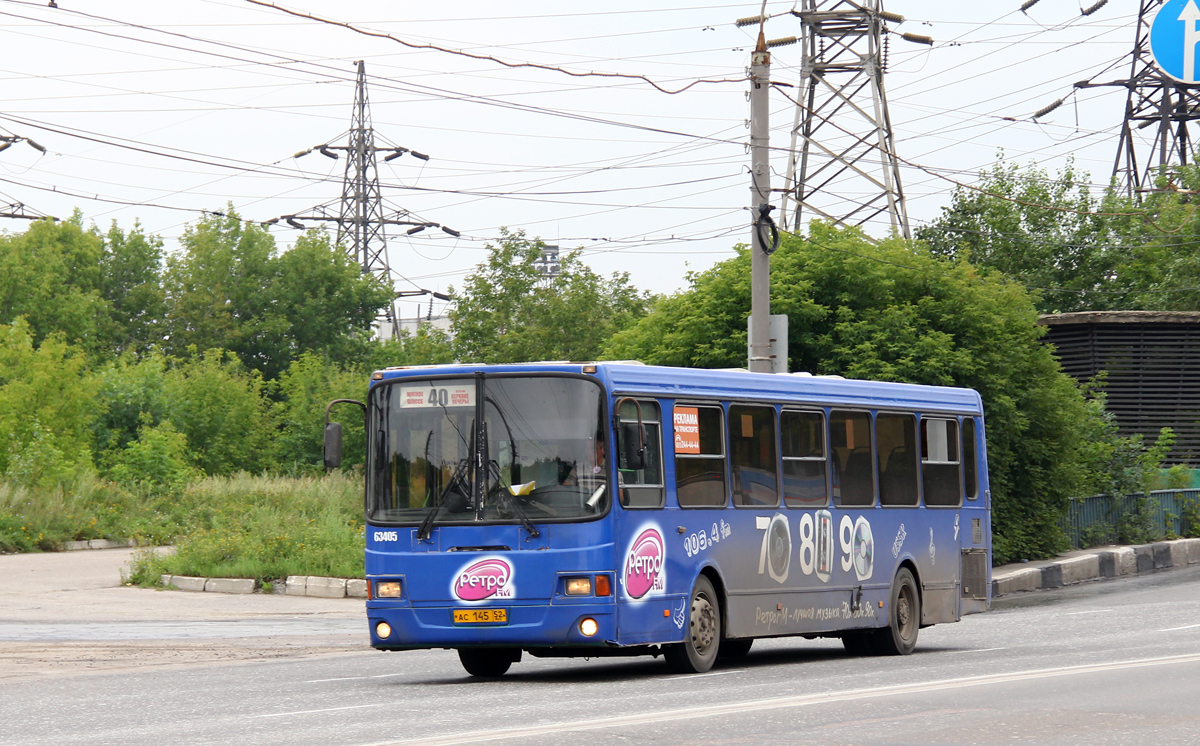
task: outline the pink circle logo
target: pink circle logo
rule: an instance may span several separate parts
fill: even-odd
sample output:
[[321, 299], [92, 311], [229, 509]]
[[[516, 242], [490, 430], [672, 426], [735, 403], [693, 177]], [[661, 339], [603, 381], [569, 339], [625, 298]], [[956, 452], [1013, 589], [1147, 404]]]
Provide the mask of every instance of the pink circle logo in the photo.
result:
[[478, 601], [494, 597], [499, 598], [513, 598], [513, 589], [510, 583], [513, 575], [512, 568], [505, 560], [498, 558], [490, 558], [472, 564], [458, 573], [453, 584], [453, 594], [463, 601]]
[[626, 558], [624, 569], [624, 583], [626, 591], [632, 599], [640, 599], [651, 591], [665, 591], [665, 578], [664, 571], [665, 552], [663, 538], [656, 528], [647, 528], [635, 540]]

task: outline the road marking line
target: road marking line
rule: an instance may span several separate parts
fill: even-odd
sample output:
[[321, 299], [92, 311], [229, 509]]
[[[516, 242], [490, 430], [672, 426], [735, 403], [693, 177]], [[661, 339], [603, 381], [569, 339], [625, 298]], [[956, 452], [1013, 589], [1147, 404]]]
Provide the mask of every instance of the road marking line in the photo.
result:
[[1190, 629], [1200, 627], [1200, 624], [1192, 624], [1178, 627], [1162, 629], [1157, 631], [1163, 632], [1182, 630], [1186, 629]]
[[716, 717], [790, 708], [948, 690], [960, 687], [979, 686], [1144, 667], [1200, 662], [1200, 654], [1185, 655], [1066, 667], [1058, 667], [992, 675], [943, 680], [924, 683], [754, 700], [737, 703], [643, 713], [632, 715], [517, 728], [468, 731], [416, 739], [364, 743], [357, 746], [450, 746], [454, 744], [499, 741], [567, 733]]
[[249, 716], [251, 719], [268, 718], [288, 716], [329, 712], [376, 707], [388, 706], [393, 703], [377, 703], [373, 704], [368, 704], [330, 708], [282, 713], [274, 713]]
[[741, 669], [737, 670], [712, 672], [703, 674], [686, 674], [677, 676], [665, 677], [669, 680], [690, 679], [694, 679], [706, 677], [741, 673], [745, 672], [745, 669]]
[[360, 677], [350, 677], [334, 678], [315, 680], [309, 680], [302, 683], [319, 683], [343, 681], [354, 680], [362, 680], [370, 677], [358, 676]]
[[964, 650], [948, 651], [952, 654], [973, 653], [995, 651], [1008, 649], [1004, 647], [993, 647], [995, 648], [977, 649]]
[[1109, 612], [1114, 611], [1111, 609], [1102, 609], [1098, 610], [1093, 610], [1073, 612], [1064, 614], [1068, 616], [1077, 615], [1083, 615], [1088, 614]]

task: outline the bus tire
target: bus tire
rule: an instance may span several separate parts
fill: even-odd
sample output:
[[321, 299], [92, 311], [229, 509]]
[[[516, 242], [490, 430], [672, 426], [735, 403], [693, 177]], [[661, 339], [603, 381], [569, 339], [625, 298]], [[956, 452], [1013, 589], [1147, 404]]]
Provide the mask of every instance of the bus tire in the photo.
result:
[[914, 577], [907, 568], [901, 568], [896, 575], [891, 588], [888, 626], [875, 631], [875, 649], [880, 655], [910, 655], [916, 646], [921, 616], [920, 597]]
[[667, 663], [674, 671], [681, 673], [703, 673], [709, 671], [715, 663], [720, 646], [721, 618], [720, 600], [712, 584], [704, 575], [699, 575], [693, 588], [684, 639], [682, 643], [664, 646], [664, 656]]
[[718, 653], [718, 659], [732, 659], [741, 658], [747, 655], [751, 649], [755, 638], [738, 638], [736, 639], [725, 639], [720, 642]]
[[483, 678], [497, 678], [503, 676], [519, 656], [519, 650], [514, 654], [514, 650], [499, 648], [483, 648], [473, 649], [459, 648], [458, 653], [463, 668], [472, 676]]

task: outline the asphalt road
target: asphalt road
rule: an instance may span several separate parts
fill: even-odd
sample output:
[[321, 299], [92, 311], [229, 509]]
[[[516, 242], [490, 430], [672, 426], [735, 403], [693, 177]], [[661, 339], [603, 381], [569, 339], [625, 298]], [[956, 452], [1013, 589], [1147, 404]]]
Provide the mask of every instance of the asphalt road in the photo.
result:
[[[294, 642], [293, 656], [108, 668], [89, 673], [68, 669], [0, 679], [0, 743], [10, 746], [29, 744], [321, 744], [327, 746], [378, 744], [522, 743], [805, 744], [1179, 744], [1200, 742], [1200, 572], [1200, 567], [999, 600], [991, 612], [922, 631], [916, 654], [902, 658], [850, 658], [836, 641], [775, 640], [758, 643], [748, 657], [699, 676], [673, 676], [660, 661], [648, 659], [554, 660], [525, 659], [500, 681], [481, 682], [465, 676], [453, 651], [386, 653], [356, 649], [339, 652], [325, 639], [361, 613], [358, 602], [312, 615], [288, 609], [251, 618], [258, 635], [275, 634]], [[53, 620], [18, 622], [0, 608], [0, 639], [18, 645], [21, 635], [56, 626]], [[90, 628], [80, 628], [70, 643], [44, 634], [38, 644], [87, 646]], [[143, 626], [143, 644], [172, 646], [174, 642]], [[198, 643], [215, 649], [247, 639], [214, 636]], [[236, 613], [223, 621], [237, 627]]]

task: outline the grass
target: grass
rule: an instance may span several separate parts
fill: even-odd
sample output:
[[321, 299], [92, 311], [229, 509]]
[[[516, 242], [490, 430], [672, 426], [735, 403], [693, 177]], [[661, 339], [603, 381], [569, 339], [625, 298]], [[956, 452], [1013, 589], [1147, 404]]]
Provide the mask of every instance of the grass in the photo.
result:
[[0, 482], [0, 552], [52, 551], [65, 541], [100, 538], [135, 539], [144, 544], [175, 544], [176, 552], [168, 557], [146, 552], [136, 555], [132, 580], [144, 584], [155, 584], [160, 574], [255, 578], [265, 583], [291, 575], [363, 577], [362, 476], [334, 473], [322, 476], [239, 475], [203, 478], [174, 489], [124, 486], [89, 477], [73, 485], [54, 489], [18, 488]]
[[316, 575], [338, 577], [362, 577], [364, 545], [361, 482], [335, 473], [324, 477], [259, 477], [243, 474], [228, 478], [211, 478], [189, 486], [187, 500], [196, 507], [193, 529], [175, 541], [176, 551], [168, 557], [149, 552], [138, 553], [133, 564], [132, 581], [145, 584], [156, 583], [160, 574], [253, 578], [265, 583], [291, 575]]

